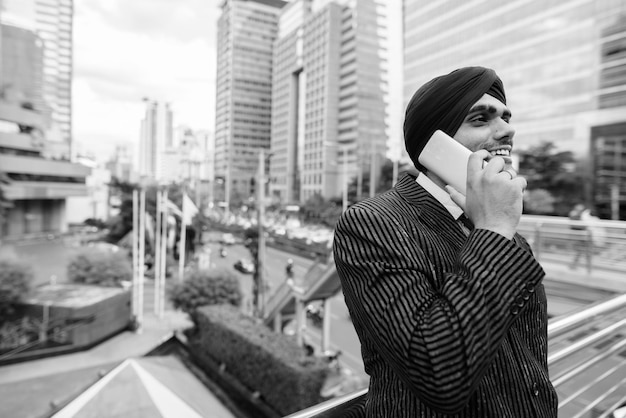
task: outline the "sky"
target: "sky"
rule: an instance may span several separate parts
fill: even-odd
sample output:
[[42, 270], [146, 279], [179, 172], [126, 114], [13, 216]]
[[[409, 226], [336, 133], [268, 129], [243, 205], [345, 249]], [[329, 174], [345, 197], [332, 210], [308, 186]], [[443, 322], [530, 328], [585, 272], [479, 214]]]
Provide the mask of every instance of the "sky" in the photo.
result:
[[187, 125], [194, 129], [212, 129], [214, 119], [216, 22], [220, 12], [217, 0], [75, 0], [74, 30], [73, 121], [73, 138], [79, 152], [93, 154], [97, 159], [111, 154], [116, 145], [128, 145], [136, 152], [144, 109], [143, 98], [170, 102], [174, 113], [174, 123]]
[[[138, 151], [140, 122], [144, 114], [143, 98], [169, 102], [174, 114], [174, 126], [184, 125], [196, 130], [214, 131], [217, 21], [221, 12], [221, 0], [74, 0], [73, 65], [72, 105], [73, 139], [75, 154], [90, 155], [102, 162], [108, 160], [117, 145], [128, 146], [135, 155]], [[390, 28], [396, 29], [388, 32], [390, 107], [390, 135], [396, 139], [400, 133], [401, 81], [401, 45], [400, 20], [401, 0], [386, 1]], [[24, 16], [33, 15], [23, 0], [3, 0], [8, 9]]]

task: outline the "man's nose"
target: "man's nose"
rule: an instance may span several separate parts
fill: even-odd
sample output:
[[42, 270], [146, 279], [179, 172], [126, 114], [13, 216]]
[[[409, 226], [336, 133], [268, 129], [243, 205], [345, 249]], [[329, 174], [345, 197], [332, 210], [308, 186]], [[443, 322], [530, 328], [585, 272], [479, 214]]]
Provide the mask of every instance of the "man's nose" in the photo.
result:
[[512, 139], [516, 131], [511, 124], [500, 118], [499, 117], [496, 127], [494, 136], [496, 140], [500, 141], [509, 139], [510, 140]]

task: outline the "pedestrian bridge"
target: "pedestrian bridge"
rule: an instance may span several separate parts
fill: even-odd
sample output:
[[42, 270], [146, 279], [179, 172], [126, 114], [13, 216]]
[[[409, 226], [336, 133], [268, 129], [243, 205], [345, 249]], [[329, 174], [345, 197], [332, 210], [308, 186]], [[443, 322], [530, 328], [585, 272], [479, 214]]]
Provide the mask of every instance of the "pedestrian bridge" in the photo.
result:
[[[600, 417], [613, 418], [626, 417], [626, 222], [596, 220], [584, 229], [571, 229], [572, 222], [567, 218], [524, 216], [518, 230], [530, 243], [536, 256], [542, 264], [560, 265], [564, 272], [572, 271], [568, 280], [577, 275], [579, 283], [564, 281], [557, 287], [565, 299], [569, 290], [576, 286], [587, 290], [581, 293], [598, 299], [585, 299], [583, 294], [577, 305], [570, 305], [564, 314], [553, 317], [548, 325], [550, 376], [559, 395], [559, 416], [576, 417]], [[314, 300], [326, 300], [340, 291], [339, 281], [332, 257], [328, 261], [315, 263], [303, 278], [298, 278], [292, 283], [284, 283], [274, 294], [266, 306], [265, 322], [280, 331], [286, 319], [295, 318], [298, 331], [305, 326], [304, 306]], [[356, 404], [364, 402], [367, 395], [367, 387], [356, 392], [336, 398], [291, 415], [292, 418], [324, 417], [342, 417]], [[322, 337], [322, 350], [328, 343], [329, 319], [325, 316]], [[555, 284], [546, 283], [547, 292], [554, 291]], [[296, 336], [302, 344], [302, 335]]]

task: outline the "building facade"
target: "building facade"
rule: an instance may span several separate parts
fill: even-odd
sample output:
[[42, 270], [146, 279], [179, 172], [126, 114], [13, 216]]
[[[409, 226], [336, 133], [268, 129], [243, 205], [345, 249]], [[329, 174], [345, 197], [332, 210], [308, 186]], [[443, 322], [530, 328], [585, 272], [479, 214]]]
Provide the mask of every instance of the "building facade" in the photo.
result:
[[274, 78], [272, 101], [272, 126], [271, 195], [277, 201], [283, 203], [303, 203], [317, 194], [325, 199], [341, 197], [344, 185], [356, 179], [359, 187], [366, 175], [375, 179], [370, 184], [375, 187], [386, 150], [387, 130], [386, 28], [384, 3], [371, 0], [331, 1], [311, 1], [301, 0], [290, 3], [281, 13], [278, 38], [274, 47]]
[[141, 178], [147, 180], [154, 180], [158, 181], [163, 180], [166, 167], [165, 151], [173, 147], [174, 130], [173, 129], [173, 113], [170, 107], [169, 103], [144, 99], [145, 105], [145, 115], [141, 122], [140, 132], [139, 151], [138, 157], [139, 161], [138, 173]]
[[[626, 89], [624, 17], [626, 13], [626, 0], [581, 0], [564, 2], [557, 0], [533, 0], [503, 3], [492, 0], [484, 1], [440, 0], [426, 3], [418, 0], [403, 0], [404, 18], [404, 79], [403, 96], [405, 105], [418, 87], [433, 77], [463, 66], [478, 65], [494, 68], [504, 81], [507, 93], [507, 104], [512, 110], [516, 131], [516, 149], [551, 141], [560, 149], [573, 151], [580, 161], [581, 169], [586, 171], [590, 183], [585, 185], [588, 203], [595, 204], [598, 215], [605, 218], [612, 217], [608, 196], [612, 193], [613, 202], [623, 209], [626, 204], [626, 186], [621, 178], [626, 175], [622, 168], [608, 176], [598, 171], [595, 153], [609, 153], [616, 162], [619, 151], [612, 144], [621, 143], [626, 134], [623, 128], [626, 121]], [[590, 181], [599, 174], [606, 180]]]
[[222, 11], [218, 23], [216, 90], [215, 159], [215, 174], [222, 182], [223, 190], [216, 190], [216, 196], [222, 196], [226, 202], [247, 200], [252, 194], [252, 180], [256, 174], [259, 152], [270, 150], [271, 91], [272, 79], [272, 46], [276, 36], [278, 25], [278, 15], [285, 2], [280, 0], [225, 0], [222, 4]]
[[53, 115], [46, 111], [45, 85], [46, 75], [45, 49], [36, 31], [11, 25], [0, 24], [0, 79], [2, 86], [0, 97], [0, 174], [3, 178], [2, 199], [7, 200], [10, 206], [0, 219], [0, 238], [20, 238], [25, 236], [63, 232], [67, 229], [66, 202], [69, 197], [88, 195], [85, 181], [90, 172], [89, 168], [79, 164], [70, 163], [68, 154], [59, 154], [58, 142], [51, 142], [47, 136]]
[[3, 0], [2, 22], [25, 28], [31, 31], [39, 38], [43, 56], [42, 69], [43, 77], [39, 87], [42, 97], [35, 102], [35, 109], [45, 116], [45, 135], [51, 143], [49, 152], [53, 153], [53, 157], [59, 159], [71, 159], [72, 129], [72, 98], [73, 46], [72, 41], [73, 19], [73, 0]]

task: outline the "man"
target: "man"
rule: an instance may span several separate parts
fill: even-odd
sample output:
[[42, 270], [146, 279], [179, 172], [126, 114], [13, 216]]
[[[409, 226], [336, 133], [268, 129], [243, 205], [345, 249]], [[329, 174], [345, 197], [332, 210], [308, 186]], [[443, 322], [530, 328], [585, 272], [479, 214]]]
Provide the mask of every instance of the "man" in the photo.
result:
[[[334, 242], [335, 261], [350, 314], [361, 342], [365, 369], [370, 376], [370, 385], [364, 409], [367, 417], [439, 417], [451, 415], [459, 417], [556, 417], [557, 397], [548, 377], [546, 297], [542, 283], [544, 272], [525, 241], [515, 233], [522, 211], [522, 197], [526, 182], [509, 167], [514, 133], [501, 80], [492, 69], [469, 66], [430, 81], [419, 89], [408, 104], [404, 126], [406, 149], [420, 173], [417, 177], [407, 175], [390, 191], [354, 205], [343, 214], [337, 225]], [[418, 157], [426, 142], [438, 128], [474, 152], [469, 159], [466, 197], [461, 195], [419, 164]], [[466, 216], [472, 224], [462, 221]]]
[[573, 233], [572, 241], [573, 243], [572, 249], [574, 253], [574, 257], [570, 265], [570, 269], [576, 269], [581, 256], [585, 255], [586, 264], [588, 271], [591, 265], [592, 240], [590, 239], [591, 231], [587, 229], [587, 224], [591, 219], [591, 211], [583, 204], [580, 203], [575, 205], [568, 215], [570, 220], [575, 222], [569, 227], [577, 232]]

